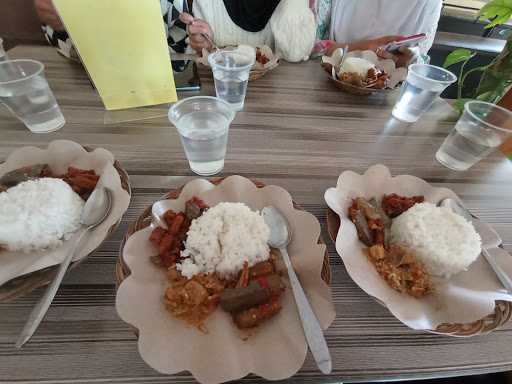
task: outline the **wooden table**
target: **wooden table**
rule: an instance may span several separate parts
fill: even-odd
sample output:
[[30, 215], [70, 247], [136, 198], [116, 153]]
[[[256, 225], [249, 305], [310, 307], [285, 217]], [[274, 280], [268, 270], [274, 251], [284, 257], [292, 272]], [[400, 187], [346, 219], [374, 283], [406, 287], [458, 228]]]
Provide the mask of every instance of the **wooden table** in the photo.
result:
[[[66, 61], [48, 47], [19, 47], [9, 52], [11, 56], [39, 59], [47, 65], [47, 76], [67, 119], [65, 127], [57, 133], [40, 135], [32, 134], [17, 120], [4, 111], [0, 112], [0, 161], [14, 149], [26, 145], [44, 145], [53, 139], [70, 139], [85, 145], [103, 147], [113, 152], [130, 174], [133, 190], [132, 202], [118, 231], [87, 261], [68, 275], [44, 321], [30, 343], [21, 350], [14, 350], [13, 345], [32, 307], [40, 295], [40, 291], [10, 303], [0, 304], [0, 381], [101, 383], [105, 382], [156, 383], [188, 383], [194, 380], [186, 373], [169, 377], [158, 374], [142, 361], [137, 351], [137, 341], [129, 326], [118, 318], [115, 308], [114, 267], [121, 239], [129, 223], [169, 188], [178, 186], [192, 177], [175, 129], [169, 123], [162, 108], [149, 108], [143, 113], [165, 115], [158, 118], [105, 125], [105, 110], [80, 66]], [[372, 164], [384, 163], [396, 174], [411, 174], [425, 179], [435, 185], [453, 189], [478, 216], [492, 224], [502, 236], [506, 250], [512, 251], [512, 164], [499, 153], [492, 155], [467, 172], [457, 173], [440, 166], [433, 155], [457, 119], [445, 102], [440, 101], [431, 112], [414, 125], [408, 127], [389, 118], [395, 96], [356, 97], [340, 93], [327, 79], [316, 61], [294, 65], [285, 63], [262, 79], [250, 84], [244, 111], [238, 114], [231, 128], [230, 141], [224, 175], [238, 174], [285, 187], [301, 205], [325, 222], [326, 205], [323, 199], [324, 190], [335, 184], [340, 172], [350, 169], [361, 173]], [[439, 377], [512, 370], [512, 327], [508, 326], [491, 334], [467, 339], [450, 338], [411, 330], [404, 326], [354, 284], [348, 276], [333, 246], [328, 242], [333, 274], [332, 288], [337, 317], [326, 334], [334, 362], [334, 372], [329, 376], [321, 376], [309, 355], [300, 373], [286, 383], [307, 383]], [[212, 78], [204, 71], [202, 94], [213, 94]], [[138, 116], [132, 115], [107, 115], [107, 121]], [[259, 378], [251, 376], [244, 382], [261, 382]]]

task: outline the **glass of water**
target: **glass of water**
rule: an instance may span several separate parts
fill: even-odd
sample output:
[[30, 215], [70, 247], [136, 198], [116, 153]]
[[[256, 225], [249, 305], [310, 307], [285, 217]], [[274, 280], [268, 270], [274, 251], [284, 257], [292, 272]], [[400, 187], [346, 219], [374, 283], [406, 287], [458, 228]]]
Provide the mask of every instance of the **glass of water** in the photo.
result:
[[228, 48], [219, 50], [209, 55], [208, 60], [213, 72], [214, 79], [217, 97], [229, 103], [233, 110], [238, 111], [243, 108], [245, 99], [250, 70], [255, 62], [255, 52], [254, 48], [243, 45], [244, 49], [236, 48]]
[[425, 112], [429, 109], [439, 95], [451, 84], [457, 80], [457, 77], [452, 73], [440, 67], [427, 64], [414, 64], [409, 66], [406, 80], [401, 88], [401, 92], [392, 112], [393, 117], [402, 121], [411, 123], [417, 121], [421, 116]]
[[35, 133], [45, 133], [55, 131], [59, 129], [65, 124], [65, 120], [53, 94], [44, 75], [44, 65], [36, 60], [23, 60], [8, 60], [0, 62], [0, 102], [7, 106], [8, 109], [24, 123], [29, 130]]
[[464, 113], [460, 118], [452, 131], [438, 150], [435, 156], [438, 161], [445, 166], [451, 169], [459, 171], [463, 171], [468, 169], [489, 154], [497, 147], [512, 136], [512, 112], [499, 106], [486, 102], [478, 101], [474, 100], [466, 103], [464, 109]]
[[230, 124], [234, 118], [235, 114], [228, 103], [216, 97], [198, 96], [185, 99], [175, 104], [170, 108], [168, 116], [170, 121], [175, 125], [179, 133], [191, 170], [195, 173], [202, 176], [210, 176], [218, 173], [223, 170], [228, 138], [228, 132]]
[[8, 57], [3, 45], [3, 40], [4, 39], [0, 38], [0, 62], [4, 61], [8, 59]]

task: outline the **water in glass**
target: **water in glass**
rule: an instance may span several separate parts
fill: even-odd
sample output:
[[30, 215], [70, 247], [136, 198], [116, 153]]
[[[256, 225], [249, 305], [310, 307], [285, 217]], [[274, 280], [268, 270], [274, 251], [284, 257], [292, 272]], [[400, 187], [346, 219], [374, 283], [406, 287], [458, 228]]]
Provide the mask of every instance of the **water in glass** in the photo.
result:
[[421, 79], [413, 79], [409, 78], [402, 86], [399, 99], [392, 112], [393, 116], [398, 119], [407, 122], [413, 122], [417, 121], [420, 115], [429, 109], [439, 94], [444, 90], [444, 86], [440, 86], [439, 89], [430, 90], [423, 84], [421, 84]]
[[436, 153], [436, 159], [448, 168], [461, 171], [468, 169], [486, 156], [502, 143], [500, 137], [494, 131], [489, 131], [484, 135], [475, 131], [469, 124], [457, 124]]
[[215, 174], [223, 170], [228, 138], [228, 133], [229, 121], [224, 114], [216, 112], [211, 112], [197, 111], [182, 116], [176, 123], [180, 133], [182, 143], [192, 171], [200, 175], [207, 176]]
[[26, 81], [0, 88], [0, 102], [5, 104], [32, 132], [38, 133], [51, 132], [59, 129], [65, 124], [65, 120], [52, 92], [47, 82], [43, 76], [35, 76]]
[[243, 107], [247, 88], [249, 73], [240, 73], [235, 76], [233, 74], [221, 71], [215, 74], [215, 83], [216, 93], [219, 98], [229, 103], [233, 110], [241, 110]]

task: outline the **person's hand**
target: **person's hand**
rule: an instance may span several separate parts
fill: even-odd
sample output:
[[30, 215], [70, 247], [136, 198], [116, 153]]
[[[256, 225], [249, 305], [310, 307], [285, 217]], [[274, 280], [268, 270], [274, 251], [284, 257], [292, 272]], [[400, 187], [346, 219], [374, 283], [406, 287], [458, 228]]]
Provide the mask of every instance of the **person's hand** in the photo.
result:
[[[375, 52], [386, 45], [399, 39], [402, 36], [396, 35], [392, 35], [388, 36], [384, 36], [376, 39], [362, 41], [354, 44], [355, 45], [357, 45], [357, 50], [371, 50]], [[350, 50], [355, 50], [351, 48]]]
[[42, 23], [47, 25], [51, 27], [54, 31], [60, 31], [64, 30], [63, 24], [59, 17], [55, 8], [53, 5], [52, 0], [34, 0], [35, 9], [39, 18]]
[[382, 48], [376, 50], [376, 52], [379, 57], [386, 59], [391, 59], [395, 61], [396, 67], [407, 67], [414, 57], [414, 52], [407, 47], [403, 46], [398, 49], [398, 51], [390, 52]]
[[327, 55], [332, 55], [333, 51], [338, 48], [344, 49], [348, 45], [348, 51], [363, 50], [370, 50], [375, 52], [381, 47], [392, 42], [397, 40], [401, 36], [395, 35], [389, 35], [391, 36], [386, 36], [375, 39], [348, 43], [337, 43], [331, 46], [327, 51]]
[[210, 26], [206, 21], [199, 19], [194, 18], [193, 16], [185, 12], [180, 14], [180, 19], [183, 23], [187, 25], [187, 29], [189, 36], [189, 43], [191, 47], [199, 54], [201, 54], [203, 48], [209, 50], [213, 48], [210, 43], [203, 35], [207, 35], [213, 42], [213, 33]]

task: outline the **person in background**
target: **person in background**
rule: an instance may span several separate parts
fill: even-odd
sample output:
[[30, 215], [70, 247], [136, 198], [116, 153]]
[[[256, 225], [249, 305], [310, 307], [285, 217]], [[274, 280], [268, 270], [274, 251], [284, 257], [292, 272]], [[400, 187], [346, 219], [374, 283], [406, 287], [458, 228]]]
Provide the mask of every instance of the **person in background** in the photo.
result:
[[[42, 24], [42, 28], [49, 43], [56, 47], [61, 54], [71, 59], [79, 60], [78, 56], [75, 51], [72, 42], [67, 33], [52, 3], [52, 0], [34, 0], [35, 9]], [[166, 31], [168, 44], [171, 52], [184, 53], [187, 47], [187, 37], [186, 26], [179, 18], [180, 13], [189, 8], [186, 0], [160, 0], [161, 9]]]
[[[375, 50], [379, 56], [392, 58], [400, 63], [409, 60], [411, 56], [410, 50], [404, 49], [393, 55], [380, 48], [400, 37], [420, 33], [426, 33], [426, 39], [419, 43], [418, 49], [421, 55], [426, 55], [433, 43], [442, 7], [442, 0], [313, 0], [321, 3], [319, 8], [324, 10], [322, 16], [324, 25], [327, 21], [330, 25], [328, 38], [331, 42], [326, 49], [329, 55], [335, 48], [343, 48], [348, 45], [349, 50]], [[325, 10], [327, 1], [331, 2], [330, 15]]]
[[[267, 45], [271, 47], [277, 55], [288, 61], [295, 62], [308, 59], [314, 44], [316, 30], [315, 17], [308, 4], [308, 0], [193, 0], [193, 16], [188, 13], [182, 14], [180, 18], [187, 25], [190, 38], [190, 47], [200, 54], [203, 49], [212, 49], [209, 38], [218, 46], [225, 46], [243, 44], [254, 46]], [[207, 35], [209, 39], [203, 36]]]

